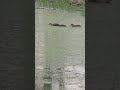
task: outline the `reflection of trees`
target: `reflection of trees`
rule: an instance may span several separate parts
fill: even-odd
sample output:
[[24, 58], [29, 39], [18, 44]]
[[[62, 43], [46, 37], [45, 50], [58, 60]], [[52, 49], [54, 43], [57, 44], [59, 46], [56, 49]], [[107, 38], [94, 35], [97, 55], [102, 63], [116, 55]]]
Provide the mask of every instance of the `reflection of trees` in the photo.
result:
[[[49, 86], [47, 83], [47, 87], [50, 86], [48, 87], [52, 88], [52, 83], [53, 85], [52, 80], [53, 70], [57, 69], [55, 70], [59, 71], [57, 72], [59, 80], [58, 79], [59, 85], [60, 88], [64, 88], [63, 78], [63, 74], [62, 76], [63, 72], [61, 71], [61, 67], [62, 69], [64, 65], [63, 61], [64, 63], [64, 50], [59, 49], [55, 49], [62, 46], [60, 45], [63, 44], [63, 38], [62, 36], [63, 32], [59, 32], [55, 30], [46, 30], [45, 37], [46, 35], [45, 40], [45, 47], [46, 51], [45, 49], [46, 52], [45, 59], [46, 57], [45, 61], [46, 59], [45, 63], [46, 61], [45, 65], [46, 63], [45, 68], [45, 72], [43, 77], [44, 81], [47, 81], [45, 82], [44, 83], [45, 86], [47, 82], [48, 84], [49, 82]], [[62, 90], [64, 89], [59, 89]], [[45, 90], [47, 90], [46, 88]], [[49, 88], [48, 90], [50, 90]]]

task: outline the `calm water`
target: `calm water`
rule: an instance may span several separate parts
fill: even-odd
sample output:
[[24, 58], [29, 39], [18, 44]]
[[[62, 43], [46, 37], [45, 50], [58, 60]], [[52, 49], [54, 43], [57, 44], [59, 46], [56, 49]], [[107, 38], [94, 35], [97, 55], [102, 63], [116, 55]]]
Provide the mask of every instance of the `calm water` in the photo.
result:
[[[36, 68], [35, 72], [36, 76], [36, 90], [41, 90], [43, 79], [42, 79], [44, 68], [47, 67], [51, 68], [52, 72], [55, 73], [56, 68], [63, 68], [69, 66], [76, 66], [76, 65], [84, 68], [85, 60], [85, 18], [84, 16], [80, 16], [79, 12], [74, 13], [66, 11], [60, 10], [48, 10], [47, 8], [45, 9], [36, 9], [35, 16], [35, 28], [36, 26], [35, 33], [35, 64]], [[68, 26], [66, 27], [56, 27], [48, 25], [50, 23], [55, 23], [64, 24]], [[79, 28], [75, 27], [70, 27], [70, 24], [79, 24], [83, 27]], [[77, 90], [83, 90], [81, 89], [74, 89]], [[56, 88], [55, 90], [57, 90]], [[73, 90], [72, 88], [71, 90]]]

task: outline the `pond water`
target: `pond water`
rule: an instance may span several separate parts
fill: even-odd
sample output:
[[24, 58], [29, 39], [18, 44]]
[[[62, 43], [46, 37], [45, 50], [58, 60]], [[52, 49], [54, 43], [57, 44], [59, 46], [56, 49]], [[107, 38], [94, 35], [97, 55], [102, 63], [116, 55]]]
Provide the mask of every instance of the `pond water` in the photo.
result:
[[[55, 10], [44, 8], [46, 9], [36, 9], [35, 12], [35, 76], [36, 90], [43, 90], [44, 81], [42, 77], [45, 75], [45, 68], [49, 68], [52, 73], [51, 78], [52, 76], [52, 89], [45, 89], [48, 90], [84, 90], [84, 85], [80, 86], [82, 85], [75, 86], [78, 84], [68, 84], [72, 79], [72, 82], [80, 84], [84, 84], [85, 78], [84, 80], [85, 74], [85, 17], [80, 15], [79, 11], [75, 13], [62, 10]], [[60, 77], [64, 78], [63, 79], [63, 83], [67, 83], [65, 84], [64, 85], [64, 89], [60, 89], [58, 80], [56, 78], [59, 76], [56, 70], [59, 68], [61, 68], [63, 73]], [[58, 27], [47, 25], [50, 23], [55, 23], [64, 24], [68, 27]], [[78, 24], [82, 26], [80, 27], [71, 27], [70, 24]], [[67, 76], [71, 76], [72, 77], [67, 77]], [[78, 75], [78, 79], [77, 76], [74, 75]]]

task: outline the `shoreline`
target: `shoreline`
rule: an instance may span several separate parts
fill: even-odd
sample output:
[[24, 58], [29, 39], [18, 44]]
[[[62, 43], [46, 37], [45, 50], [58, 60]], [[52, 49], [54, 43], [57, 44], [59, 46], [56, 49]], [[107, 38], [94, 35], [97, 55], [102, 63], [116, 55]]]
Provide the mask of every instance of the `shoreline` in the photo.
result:
[[[55, 9], [59, 9], [68, 11], [72, 11], [75, 12], [75, 11], [79, 12], [83, 15], [85, 15], [85, 6], [86, 5], [82, 4], [79, 6], [75, 5], [71, 5], [67, 2], [66, 1], [62, 2], [60, 2], [60, 1], [56, 3], [54, 2], [52, 3], [48, 1], [36, 1], [35, 4], [35, 9], [38, 9], [42, 7]], [[40, 2], [41, 2], [41, 3], [40, 4]]]
[[78, 10], [73, 10], [75, 11], [71, 10], [67, 10], [58, 8], [54, 8], [50, 7], [52, 8], [46, 7], [35, 7], [35, 10], [48, 10], [59, 11], [57, 10], [62, 11], [64, 11], [72, 13], [78, 13], [82, 16], [86, 16], [84, 15], [86, 14]]

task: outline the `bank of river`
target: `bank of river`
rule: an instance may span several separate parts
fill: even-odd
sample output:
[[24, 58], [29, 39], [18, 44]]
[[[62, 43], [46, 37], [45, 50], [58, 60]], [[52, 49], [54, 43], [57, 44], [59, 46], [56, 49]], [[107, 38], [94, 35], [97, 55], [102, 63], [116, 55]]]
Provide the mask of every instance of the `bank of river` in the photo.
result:
[[[71, 67], [71, 68], [66, 69], [69, 70], [69, 73], [67, 73], [67, 71], [63, 70], [64, 76], [64, 82], [68, 82], [65, 85], [66, 90], [80, 90], [84, 90], [84, 83], [85, 77], [84, 79], [85, 73], [82, 73], [81, 75], [81, 71], [74, 71], [78, 69], [75, 69], [71, 70], [72, 67], [74, 67], [83, 68], [79, 70], [85, 71], [84, 70], [85, 64], [85, 17], [80, 15], [80, 13], [79, 12], [73, 13], [63, 10], [58, 10], [60, 9], [55, 10], [44, 8], [46, 9], [36, 9], [35, 12], [35, 64], [36, 70], [35, 68], [36, 82], [36, 90], [42, 90], [44, 79], [43, 81], [42, 77], [44, 73], [44, 69], [45, 67], [49, 67], [51, 70], [53, 74], [52, 79], [53, 77], [53, 87], [55, 86], [55, 82], [57, 83], [56, 79], [55, 81], [54, 79], [57, 67], [58, 68], [64, 68]], [[50, 23], [55, 23], [64, 24], [68, 26], [66, 27], [55, 27], [48, 25]], [[76, 24], [80, 24], [81, 26], [81, 28], [74, 28], [76, 27], [71, 28], [70, 25], [70, 24]], [[74, 84], [69, 85], [69, 87], [68, 86], [69, 79], [71, 82], [71, 80], [75, 81]], [[74, 86], [78, 84], [75, 84], [76, 83], [80, 84], [83, 86], [77, 85], [79, 86]], [[54, 88], [53, 88], [52, 90], [59, 90]], [[68, 74], [72, 77], [67, 77]], [[76, 79], [77, 76], [74, 75], [76, 75], [80, 76]], [[70, 89], [69, 88], [70, 86], [72, 88]], [[82, 83], [82, 84], [80, 83], [81, 81]]]
[[85, 0], [36, 0], [35, 7], [37, 8], [42, 7], [46, 7], [50, 8], [59, 9], [71, 11], [75, 11], [73, 12], [77, 11], [81, 11], [79, 12], [83, 15], [85, 15]]

